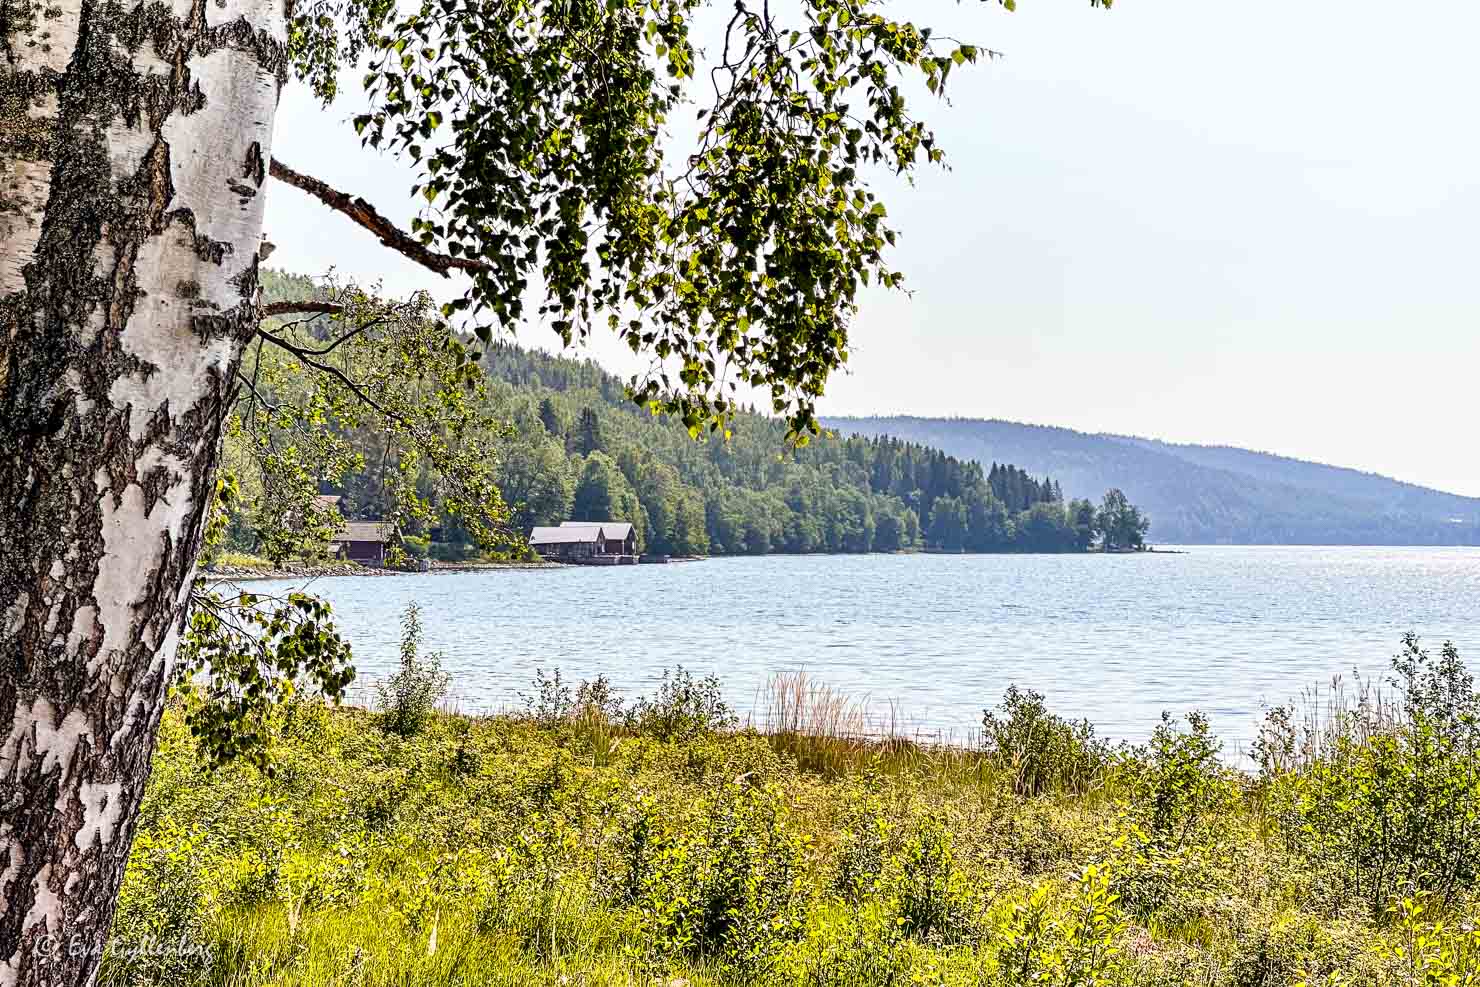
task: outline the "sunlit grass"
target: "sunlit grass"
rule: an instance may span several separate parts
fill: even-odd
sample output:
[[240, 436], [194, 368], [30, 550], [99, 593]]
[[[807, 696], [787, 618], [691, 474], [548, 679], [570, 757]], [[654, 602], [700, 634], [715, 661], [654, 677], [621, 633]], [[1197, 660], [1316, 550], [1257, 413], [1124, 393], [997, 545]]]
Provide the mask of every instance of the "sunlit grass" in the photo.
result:
[[[207, 770], [176, 709], [168, 710], [101, 984], [316, 985], [782, 985], [923, 984], [1088, 987], [1239, 987], [1326, 983], [1405, 984], [1393, 950], [1405, 941], [1425, 943], [1436, 969], [1463, 970], [1465, 921], [1478, 913], [1467, 883], [1448, 901], [1415, 896], [1408, 919], [1345, 906], [1325, 885], [1351, 862], [1320, 859], [1290, 821], [1325, 745], [1385, 744], [1403, 723], [1392, 700], [1330, 699], [1300, 721], [1288, 773], [1256, 778], [1229, 770], [1212, 739], [1185, 724], [1166, 725], [1145, 748], [1110, 747], [1020, 696], [982, 736], [954, 744], [910, 732], [895, 706], [878, 708], [800, 673], [774, 677], [748, 724], [660, 739], [640, 724], [694, 723], [681, 717], [630, 718], [613, 704], [561, 700], [544, 713], [473, 717], [435, 710], [419, 733], [405, 738], [384, 730], [380, 712], [297, 702], [280, 711], [270, 778], [243, 765]], [[706, 702], [702, 691], [675, 692], [673, 702]], [[1360, 722], [1340, 710], [1369, 709]]]

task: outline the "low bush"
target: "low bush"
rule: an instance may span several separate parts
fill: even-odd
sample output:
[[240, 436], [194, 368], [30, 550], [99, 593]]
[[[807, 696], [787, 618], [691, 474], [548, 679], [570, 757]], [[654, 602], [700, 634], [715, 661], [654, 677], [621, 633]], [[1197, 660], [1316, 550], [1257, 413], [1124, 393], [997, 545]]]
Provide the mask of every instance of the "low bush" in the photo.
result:
[[1472, 987], [1480, 983], [1480, 928], [1472, 922], [1447, 922], [1435, 912], [1434, 903], [1427, 891], [1398, 900], [1387, 910], [1394, 928], [1392, 936], [1375, 944], [1366, 956], [1357, 958], [1352, 966], [1343, 966], [1321, 974], [1303, 970], [1294, 987]]
[[[1446, 644], [1437, 657], [1424, 650], [1411, 634], [1391, 664], [1400, 698], [1396, 709], [1374, 725], [1365, 709], [1345, 712], [1314, 757], [1270, 780], [1267, 801], [1289, 848], [1307, 862], [1329, 908], [1336, 912], [1350, 902], [1359, 902], [1378, 917], [1411, 891], [1435, 894], [1446, 906], [1473, 887], [1480, 872], [1480, 708], [1471, 677], [1454, 646]], [[1299, 745], [1308, 750], [1316, 746], [1306, 738]]]
[[403, 736], [411, 736], [421, 731], [446, 693], [449, 677], [442, 669], [442, 656], [435, 652], [425, 656], [420, 654], [423, 633], [418, 605], [410, 603], [403, 616], [399, 671], [377, 686], [383, 727], [390, 732]]
[[876, 795], [866, 792], [855, 797], [844, 818], [834, 887], [846, 901], [861, 902], [880, 894], [885, 887], [887, 865], [898, 850], [898, 832]]
[[436, 561], [453, 563], [471, 561], [479, 558], [481, 554], [477, 545], [471, 543], [455, 542], [430, 542], [428, 549], [427, 556]]
[[1178, 721], [1166, 712], [1143, 751], [1124, 762], [1131, 787], [1129, 800], [1133, 817], [1161, 847], [1174, 850], [1197, 838], [1200, 830], [1216, 825], [1237, 806], [1240, 796], [1237, 777], [1221, 760], [1221, 743], [1212, 736], [1207, 717], [1194, 711], [1186, 716], [1187, 730], [1180, 729]]
[[564, 680], [558, 668], [547, 674], [544, 669], [536, 667], [533, 693], [520, 693], [524, 715], [538, 725], [545, 728], [556, 727], [572, 719], [576, 710], [575, 695], [568, 682]]
[[1085, 792], [1095, 784], [1109, 763], [1110, 752], [1107, 744], [1095, 737], [1094, 729], [1087, 721], [1071, 722], [1048, 712], [1042, 694], [1010, 685], [997, 712], [986, 710], [983, 716], [984, 745], [989, 761], [1009, 776], [1014, 790], [1021, 795], [1035, 796], [1050, 792]]
[[657, 692], [651, 697], [637, 699], [625, 716], [629, 726], [639, 732], [666, 741], [680, 741], [734, 727], [739, 720], [723, 698], [719, 681], [714, 675], [698, 679], [681, 666], [664, 671]]
[[911, 970], [912, 944], [900, 936], [897, 918], [887, 901], [872, 900], [856, 905], [834, 902], [824, 903], [812, 911], [804, 935], [781, 956], [774, 974], [767, 982], [778, 984], [798, 984], [810, 987], [857, 987], [862, 984], [877, 987], [900, 987], [926, 982], [923, 971]]
[[620, 886], [642, 920], [644, 961], [679, 955], [710, 958], [744, 969], [763, 968], [800, 935], [804, 925], [806, 895], [803, 880], [807, 839], [794, 828], [788, 810], [772, 790], [736, 782], [699, 801], [680, 819], [636, 813], [623, 843], [627, 869]]
[[957, 864], [951, 832], [940, 819], [930, 816], [921, 820], [907, 840], [899, 856], [892, 890], [896, 898], [901, 932], [915, 939], [937, 945], [951, 945], [969, 940], [974, 934], [974, 904], [970, 887]]
[[998, 937], [997, 982], [1005, 987], [1032, 984], [1052, 984], [1061, 987], [1098, 987], [1119, 982], [1121, 939], [1129, 926], [1119, 910], [1117, 897], [1111, 890], [1112, 876], [1105, 866], [1088, 865], [1079, 877], [1072, 896], [1054, 896], [1049, 884], [1036, 885], [1023, 901], [1013, 904]]
[[[210, 884], [212, 876], [201, 865], [202, 833], [186, 830], [178, 820], [170, 820], [159, 830], [141, 832], [135, 839], [128, 864], [129, 879], [121, 892], [99, 978], [103, 985], [123, 985], [141, 982], [165, 983], [189, 981], [204, 972], [211, 963], [211, 941], [207, 929], [216, 909]], [[57, 948], [71, 948], [64, 937]]]

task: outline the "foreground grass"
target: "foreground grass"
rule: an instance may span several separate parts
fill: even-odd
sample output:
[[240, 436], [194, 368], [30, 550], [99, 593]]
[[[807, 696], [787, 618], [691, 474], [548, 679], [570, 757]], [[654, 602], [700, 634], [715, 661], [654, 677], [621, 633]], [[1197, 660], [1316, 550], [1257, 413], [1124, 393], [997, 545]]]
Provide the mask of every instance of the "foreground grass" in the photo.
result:
[[[1418, 848], [1385, 844], [1384, 857], [1363, 862], [1363, 839], [1337, 831], [1371, 821], [1319, 817], [1330, 761], [1299, 758], [1261, 779], [1228, 771], [1200, 720], [1165, 724], [1146, 748], [1113, 750], [1013, 693], [980, 752], [846, 740], [837, 696], [803, 688], [779, 689], [773, 734], [734, 730], [708, 714], [665, 716], [660, 704], [624, 721], [596, 703], [535, 709], [528, 716], [475, 719], [435, 714], [402, 737], [378, 714], [302, 701], [282, 710], [270, 777], [243, 765], [208, 770], [177, 709], [168, 710], [103, 976], [103, 983], [271, 985], [389, 984], [714, 985], [992, 984], [1125, 985], [1475, 984], [1472, 874], [1426, 883]], [[1374, 737], [1347, 738], [1354, 758]], [[1361, 775], [1360, 757], [1341, 768], [1342, 778]], [[1395, 814], [1376, 823], [1385, 835], [1398, 830]], [[1468, 812], [1451, 791], [1444, 805]]]

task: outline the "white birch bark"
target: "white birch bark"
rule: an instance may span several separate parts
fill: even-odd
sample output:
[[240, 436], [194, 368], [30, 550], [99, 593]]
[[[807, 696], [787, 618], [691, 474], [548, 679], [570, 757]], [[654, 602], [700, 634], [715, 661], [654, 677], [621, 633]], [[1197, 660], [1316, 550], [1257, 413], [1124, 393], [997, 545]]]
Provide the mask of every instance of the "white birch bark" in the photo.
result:
[[0, 984], [86, 984], [94, 977], [123, 872], [198, 551], [218, 453], [218, 429], [230, 403], [241, 352], [255, 325], [257, 256], [272, 123], [286, 59], [282, 0], [173, 0], [172, 6], [76, 0], [0, 0]]

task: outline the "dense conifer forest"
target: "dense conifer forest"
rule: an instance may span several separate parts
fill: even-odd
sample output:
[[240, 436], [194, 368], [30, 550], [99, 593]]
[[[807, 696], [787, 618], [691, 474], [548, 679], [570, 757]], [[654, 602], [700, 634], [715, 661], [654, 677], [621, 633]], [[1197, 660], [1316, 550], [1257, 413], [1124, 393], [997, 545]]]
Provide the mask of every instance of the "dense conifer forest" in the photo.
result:
[[[626, 399], [621, 382], [592, 363], [573, 361], [503, 344], [485, 356], [494, 399], [516, 424], [499, 482], [520, 526], [612, 518], [636, 522], [647, 551], [675, 554], [738, 554], [893, 551], [922, 548], [956, 551], [1084, 551], [1098, 542], [1101, 511], [1088, 501], [1066, 502], [1052, 478], [1036, 478], [1012, 465], [967, 463], [925, 446], [892, 439], [821, 437], [798, 449], [787, 450], [783, 423], [749, 411], [737, 416], [728, 439], [718, 432], [696, 441], [679, 423], [650, 417]], [[1110, 542], [1136, 545], [1136, 534], [1113, 531]]]

